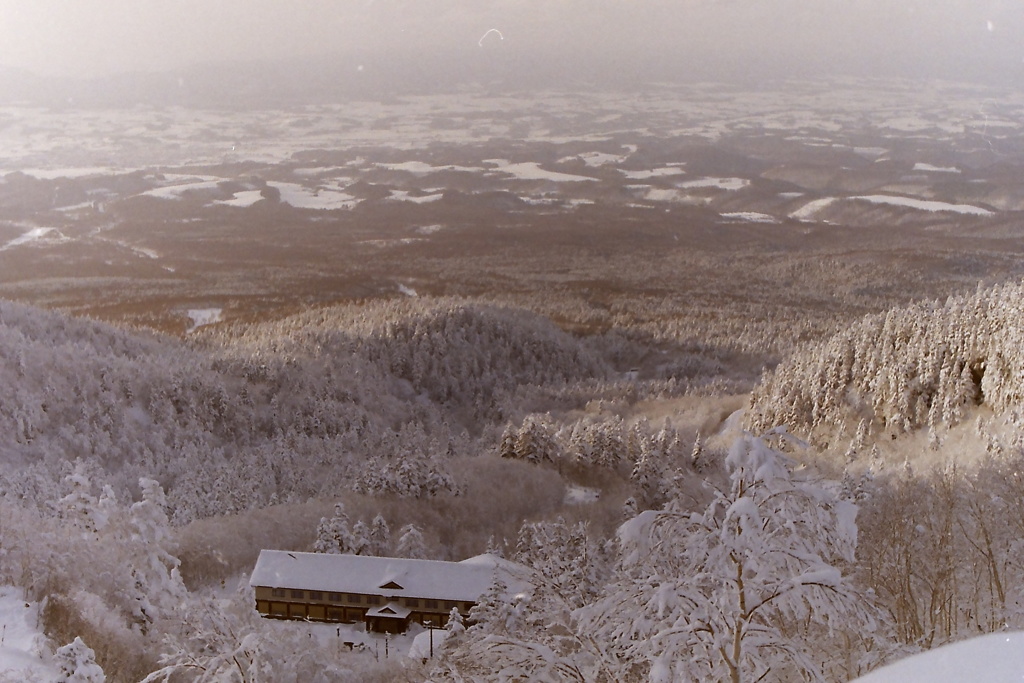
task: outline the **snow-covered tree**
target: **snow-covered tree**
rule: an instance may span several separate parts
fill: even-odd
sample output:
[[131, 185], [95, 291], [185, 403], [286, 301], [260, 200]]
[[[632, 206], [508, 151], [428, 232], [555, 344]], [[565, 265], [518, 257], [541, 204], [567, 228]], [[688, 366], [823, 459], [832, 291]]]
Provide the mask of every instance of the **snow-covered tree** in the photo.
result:
[[339, 502], [335, 505], [333, 517], [329, 518], [321, 518], [317, 531], [317, 537], [314, 543], [313, 551], [320, 553], [340, 554], [352, 552], [354, 540], [349, 524], [349, 519], [343, 504]]
[[179, 570], [180, 560], [171, 552], [173, 545], [168, 518], [165, 510], [166, 500], [164, 492], [159, 483], [152, 479], [142, 478], [139, 482], [143, 498], [129, 507], [128, 521], [133, 543], [133, 550], [130, 569], [134, 584], [134, 615], [140, 628], [145, 632], [154, 620], [167, 617], [181, 603], [186, 592]]
[[372, 521], [369, 530], [369, 541], [367, 553], [376, 556], [386, 556], [390, 554], [391, 546], [391, 533], [389, 525], [385, 519], [381, 514], [377, 514]]
[[362, 555], [369, 554], [370, 542], [370, 530], [364, 521], [360, 519], [352, 526], [352, 545], [348, 552], [353, 554]]
[[560, 518], [553, 522], [524, 523], [520, 530], [516, 548], [515, 561], [535, 570], [543, 580], [542, 592], [555, 591], [561, 601], [571, 609], [581, 606], [595, 597], [598, 584], [603, 574], [598, 543], [590, 537], [586, 523], [582, 522], [572, 525], [567, 524], [564, 519]]
[[464, 620], [457, 607], [452, 607], [445, 628], [449, 633], [449, 637], [456, 638], [465, 632]]
[[396, 556], [413, 559], [427, 559], [427, 552], [425, 542], [421, 531], [415, 524], [406, 524], [400, 531], [400, 536], [396, 548]]
[[59, 676], [56, 680], [57, 683], [104, 683], [106, 678], [102, 668], [96, 663], [94, 651], [85, 644], [80, 637], [76, 637], [72, 642], [57, 649], [54, 654], [54, 658], [59, 670]]
[[856, 542], [855, 505], [838, 499], [822, 487], [793, 475], [784, 457], [753, 436], [744, 436], [735, 443], [725, 462], [729, 475], [729, 489], [721, 490], [703, 513], [689, 513], [672, 504], [661, 511], [648, 511], [625, 523], [619, 533], [622, 553], [616, 579], [598, 601], [579, 610], [580, 629], [606, 641], [608, 654], [648, 674], [678, 681], [726, 680], [735, 682], [802, 677], [822, 679], [822, 653], [813, 646], [839, 633], [869, 635], [874, 624], [868, 597], [860, 595], [840, 569], [853, 559]]

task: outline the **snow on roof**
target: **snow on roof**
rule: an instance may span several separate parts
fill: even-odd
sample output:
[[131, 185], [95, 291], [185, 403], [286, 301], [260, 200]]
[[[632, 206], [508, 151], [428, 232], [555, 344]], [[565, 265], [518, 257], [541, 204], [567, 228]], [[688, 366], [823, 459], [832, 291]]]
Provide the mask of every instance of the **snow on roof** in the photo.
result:
[[501, 566], [499, 559], [488, 555], [478, 556], [462, 562], [451, 562], [368, 556], [294, 552], [262, 549], [250, 579], [251, 586], [366, 594], [384, 594], [395, 597], [412, 597], [475, 602], [491, 585], [496, 567]]
[[366, 617], [378, 617], [403, 619], [409, 616], [412, 610], [409, 608], [392, 601], [383, 606], [367, 610]]

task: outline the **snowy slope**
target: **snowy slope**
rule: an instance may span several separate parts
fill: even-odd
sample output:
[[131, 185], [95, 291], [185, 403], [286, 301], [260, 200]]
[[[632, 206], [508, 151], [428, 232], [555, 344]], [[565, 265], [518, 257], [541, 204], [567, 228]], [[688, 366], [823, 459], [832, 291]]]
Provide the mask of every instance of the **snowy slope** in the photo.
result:
[[0, 681], [56, 680], [58, 672], [49, 655], [44, 635], [38, 630], [38, 606], [23, 599], [21, 589], [6, 586], [0, 588], [0, 648]]
[[1008, 683], [1024, 681], [1024, 632], [1000, 632], [986, 635], [948, 645], [900, 660], [857, 679], [852, 683], [960, 683], [966, 681], [984, 681], [988, 683]]

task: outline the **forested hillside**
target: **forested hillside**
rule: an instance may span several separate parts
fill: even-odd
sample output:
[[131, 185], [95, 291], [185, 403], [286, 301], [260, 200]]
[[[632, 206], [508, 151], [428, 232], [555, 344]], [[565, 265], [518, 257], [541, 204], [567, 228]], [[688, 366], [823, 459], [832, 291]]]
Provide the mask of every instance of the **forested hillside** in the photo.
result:
[[[693, 346], [680, 357], [660, 357], [656, 378], [620, 366], [653, 351], [614, 334], [577, 338], [535, 313], [459, 299], [408, 299], [314, 309], [272, 322], [215, 325], [180, 340], [0, 302], [0, 376], [8, 390], [0, 406], [4, 580], [44, 604], [40, 623], [56, 646], [81, 637], [112, 681], [181, 680], [362, 680], [487, 678], [496, 671], [535, 680], [842, 680], [894, 657], [984, 631], [1023, 624], [1024, 575], [1018, 564], [1022, 457], [1017, 427], [1021, 393], [1019, 287], [1009, 285], [867, 317], [828, 340], [800, 348], [767, 374], [751, 395], [727, 395], [737, 386], [721, 358]], [[387, 661], [310, 642], [304, 626], [261, 621], [252, 610], [252, 594], [225, 592], [248, 572], [260, 547], [460, 559], [486, 550], [517, 561], [529, 590], [511, 602], [496, 588], [483, 599], [469, 626], [453, 623], [435, 661]]]
[[[363, 472], [389, 460], [422, 460], [424, 473], [443, 472], [446, 454], [471, 451], [473, 439], [502, 421], [517, 390], [534, 386], [553, 392], [580, 381], [601, 381], [609, 376], [606, 363], [544, 319], [521, 312], [442, 300], [430, 304], [340, 307], [246, 328], [229, 328], [188, 343], [7, 303], [0, 304], [1, 372], [9, 392], [0, 409], [0, 426], [13, 437], [2, 445], [5, 468], [9, 488], [39, 502], [51, 499], [69, 463], [77, 460], [126, 492], [141, 475], [158, 478], [167, 489], [177, 521], [264, 505], [270, 500], [302, 499], [351, 487]], [[418, 486], [416, 482], [390, 482], [393, 493]]]
[[951, 297], [944, 302], [928, 301], [870, 316], [827, 340], [813, 344], [794, 353], [765, 377], [752, 394], [748, 423], [757, 431], [783, 424], [824, 444], [835, 437], [856, 435], [862, 446], [866, 437], [883, 433], [891, 437], [926, 427], [934, 431], [958, 424], [982, 405], [988, 414], [1017, 420], [1016, 412], [1024, 397], [1024, 315], [1024, 288], [1017, 283], [979, 290], [970, 296]]

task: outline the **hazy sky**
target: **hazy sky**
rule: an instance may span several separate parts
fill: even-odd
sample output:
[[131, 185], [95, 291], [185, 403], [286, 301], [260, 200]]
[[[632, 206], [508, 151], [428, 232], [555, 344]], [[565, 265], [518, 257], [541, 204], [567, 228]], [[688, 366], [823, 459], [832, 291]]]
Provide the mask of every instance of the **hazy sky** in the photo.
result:
[[[425, 55], [444, 49], [543, 51], [583, 59], [596, 51], [613, 56], [677, 59], [707, 66], [720, 62], [736, 68], [769, 64], [861, 71], [904, 69], [909, 72], [952, 77], [995, 71], [1024, 74], [1024, 0], [161, 0], [0, 0], [0, 63], [44, 73], [83, 76], [137, 70], [161, 70], [223, 59], [244, 60], [327, 55], [358, 49], [413, 49]], [[488, 34], [482, 47], [477, 43], [492, 28], [502, 32]]]

